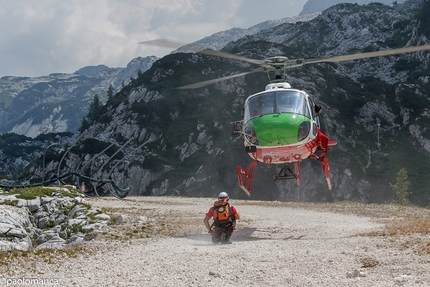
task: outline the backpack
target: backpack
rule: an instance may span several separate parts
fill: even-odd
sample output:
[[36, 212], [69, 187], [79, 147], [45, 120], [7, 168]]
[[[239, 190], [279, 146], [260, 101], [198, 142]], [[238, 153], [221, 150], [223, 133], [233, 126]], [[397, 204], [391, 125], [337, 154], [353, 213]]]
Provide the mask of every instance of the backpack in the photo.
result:
[[214, 204], [213, 211], [214, 209], [213, 217], [215, 225], [221, 226], [225, 227], [231, 225], [233, 222], [232, 213], [232, 209], [229, 203], [227, 202], [221, 201], [215, 201]]

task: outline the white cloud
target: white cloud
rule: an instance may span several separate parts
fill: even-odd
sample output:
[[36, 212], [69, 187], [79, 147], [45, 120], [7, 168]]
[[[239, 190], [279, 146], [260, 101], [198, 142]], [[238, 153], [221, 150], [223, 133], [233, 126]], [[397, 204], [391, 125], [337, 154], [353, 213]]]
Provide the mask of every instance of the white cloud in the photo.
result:
[[217, 32], [235, 27], [245, 28], [266, 20], [298, 15], [306, 0], [295, 1], [275, 0], [159, 0], [155, 1], [141, 0], [36, 0], [0, 0], [0, 27], [2, 34], [0, 41], [0, 75], [37, 76], [60, 72], [72, 72], [84, 66], [103, 64], [113, 67], [124, 67], [132, 59], [138, 56], [147, 56], [152, 55], [161, 56], [171, 51], [166, 49], [138, 46], [138, 42], [161, 38], [165, 38], [185, 42], [192, 42]]

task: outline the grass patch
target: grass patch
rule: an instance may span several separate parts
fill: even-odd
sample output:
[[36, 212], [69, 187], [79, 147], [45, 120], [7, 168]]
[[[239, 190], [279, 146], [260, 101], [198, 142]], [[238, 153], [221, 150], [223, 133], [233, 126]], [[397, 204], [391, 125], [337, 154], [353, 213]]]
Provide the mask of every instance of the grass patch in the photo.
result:
[[387, 222], [385, 230], [388, 235], [401, 235], [419, 233], [423, 234], [430, 233], [430, 218], [401, 218], [403, 219], [391, 220]]
[[[37, 198], [38, 197], [51, 196], [54, 194], [60, 194], [64, 197], [76, 198], [75, 197], [77, 196], [71, 192], [62, 190], [65, 188], [61, 189], [57, 189], [41, 187], [25, 187], [23, 188], [15, 188], [10, 190], [7, 194], [16, 194], [16, 197], [19, 198], [27, 200], [32, 200]], [[71, 188], [67, 188], [65, 189], [71, 190]]]
[[7, 199], [5, 200], [1, 202], [0, 201], [0, 205], [8, 205], [15, 206], [17, 205], [19, 201], [17, 200], [9, 200]]
[[50, 264], [60, 263], [65, 258], [76, 258], [80, 252], [81, 252], [85, 249], [79, 246], [74, 248], [54, 249], [48, 249], [32, 250], [24, 251], [20, 250], [4, 251], [0, 251], [0, 266], [4, 265], [8, 266], [9, 262], [19, 259], [23, 259], [23, 258], [27, 261], [34, 261], [32, 262], [42, 261], [46, 262]]
[[38, 198], [36, 197], [51, 196], [55, 191], [51, 189], [47, 189], [42, 187], [27, 187], [25, 188], [15, 188], [9, 191], [9, 194], [16, 194], [16, 197], [19, 198], [28, 200], [32, 200]]

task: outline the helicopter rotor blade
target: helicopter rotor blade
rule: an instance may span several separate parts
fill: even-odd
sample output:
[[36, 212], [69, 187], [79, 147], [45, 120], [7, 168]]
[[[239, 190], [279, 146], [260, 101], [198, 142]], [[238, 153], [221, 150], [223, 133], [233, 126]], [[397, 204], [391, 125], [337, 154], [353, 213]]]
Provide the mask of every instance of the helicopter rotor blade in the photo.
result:
[[265, 63], [265, 61], [263, 60], [259, 60], [245, 57], [237, 55], [231, 54], [213, 50], [207, 49], [202, 50], [197, 52], [205, 55], [218, 56], [224, 58], [237, 60], [247, 62], [254, 64], [261, 65]]
[[178, 42], [170, 40], [162, 39], [154, 39], [156, 40], [143, 41], [138, 43], [138, 44], [151, 45], [169, 48], [173, 48], [176, 49], [182, 46], [184, 46], [185, 45]]
[[187, 50], [191, 52], [247, 62], [253, 64], [260, 65], [260, 68], [251, 71], [229, 76], [179, 87], [176, 89], [194, 89], [206, 86], [217, 82], [242, 76], [253, 73], [272, 70], [278, 71], [282, 69], [299, 67], [310, 64], [329, 62], [335, 63], [338, 62], [354, 60], [377, 57], [406, 53], [430, 50], [430, 44], [426, 45], [379, 51], [329, 57], [325, 58], [305, 59], [288, 59], [287, 57], [279, 56], [271, 57], [264, 60], [259, 60], [213, 50], [208, 49], [192, 44], [185, 44], [171, 40], [161, 39], [152, 40], [138, 43], [158, 46], [176, 49]]
[[177, 89], [194, 89], [202, 87], [222, 81], [238, 77], [244, 76], [250, 74], [259, 72], [263, 72], [264, 70], [263, 68], [259, 68], [252, 71], [241, 73], [233, 75], [215, 79], [210, 80], [196, 83], [176, 88]]
[[417, 46], [387, 50], [371, 52], [355, 54], [346, 55], [340, 56], [336, 56], [325, 58], [320, 58], [305, 60], [304, 64], [310, 64], [326, 62], [338, 62], [352, 60], [362, 59], [376, 57], [405, 53], [421, 51], [426, 50], [430, 50], [430, 45], [423, 45], [421, 46]]
[[185, 50], [188, 50], [192, 52], [197, 52], [204, 49], [203, 47], [199, 47], [198, 45], [187, 44], [180, 42], [171, 40], [163, 39], [154, 39], [156, 40], [152, 40], [140, 42], [137, 44], [150, 45], [167, 48], [177, 49], [181, 48]]
[[187, 50], [197, 53], [231, 59], [242, 61], [254, 64], [260, 65], [264, 63], [264, 60], [258, 60], [245, 57], [226, 53], [208, 49], [206, 49], [197, 45], [191, 44], [186, 44], [170, 40], [164, 39], [156, 39], [154, 40], [139, 42], [139, 44], [159, 46], [161, 47], [177, 49], [181, 48]]

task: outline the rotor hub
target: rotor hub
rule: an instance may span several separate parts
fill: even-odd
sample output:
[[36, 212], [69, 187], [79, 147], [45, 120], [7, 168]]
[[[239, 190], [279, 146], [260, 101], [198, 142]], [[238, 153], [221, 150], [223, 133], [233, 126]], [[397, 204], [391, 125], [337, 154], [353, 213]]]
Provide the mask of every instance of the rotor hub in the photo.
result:
[[276, 56], [274, 57], [270, 57], [265, 60], [264, 59], [264, 64], [263, 64], [265, 68], [272, 68], [279, 69], [285, 67], [286, 64], [289, 59], [287, 58], [289, 57], [281, 56]]

